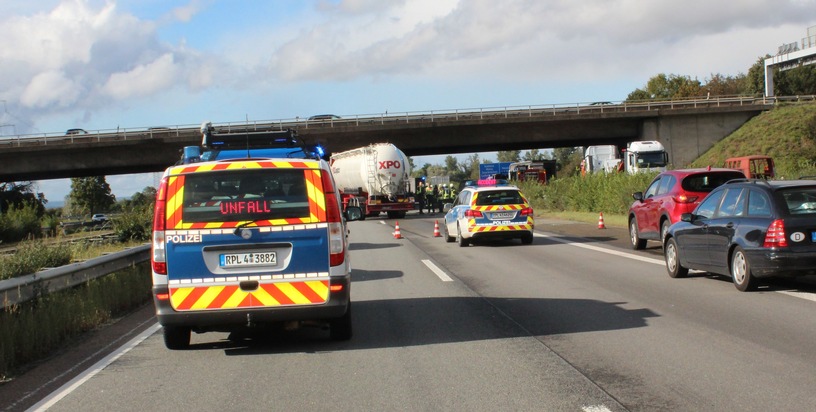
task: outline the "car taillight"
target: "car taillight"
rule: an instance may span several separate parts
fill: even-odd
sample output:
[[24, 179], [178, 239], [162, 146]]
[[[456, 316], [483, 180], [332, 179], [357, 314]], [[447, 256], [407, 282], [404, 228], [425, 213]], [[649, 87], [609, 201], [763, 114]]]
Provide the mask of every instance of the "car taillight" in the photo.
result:
[[683, 194], [681, 194], [674, 197], [674, 201], [678, 203], [691, 203], [695, 202], [698, 198], [698, 196], [690, 196]]
[[326, 210], [329, 234], [330, 260], [330, 266], [337, 266], [343, 264], [345, 257], [344, 245], [345, 243], [345, 235], [343, 232], [342, 218], [339, 205], [336, 199], [335, 190], [330, 174], [326, 171], [322, 171], [321, 177], [325, 198]]
[[520, 214], [522, 216], [531, 216], [535, 213], [533, 213], [533, 208], [529, 207], [521, 209]]
[[465, 211], [464, 215], [465, 217], [474, 218], [479, 218], [483, 217], [482, 211], [472, 210], [469, 209]]
[[153, 271], [157, 274], [167, 275], [165, 239], [166, 221], [166, 202], [167, 180], [166, 177], [161, 180], [160, 186], [157, 193], [154, 210], [152, 253], [151, 260]]
[[767, 248], [778, 247], [787, 247], [788, 245], [784, 227], [784, 221], [781, 219], [777, 219], [772, 222], [768, 228], [766, 234], [764, 242], [763, 247]]

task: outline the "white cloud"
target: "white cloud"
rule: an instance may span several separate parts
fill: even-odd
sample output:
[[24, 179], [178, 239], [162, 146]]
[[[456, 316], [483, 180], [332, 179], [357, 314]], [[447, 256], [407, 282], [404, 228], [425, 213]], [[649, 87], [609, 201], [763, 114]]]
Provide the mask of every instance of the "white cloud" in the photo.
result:
[[169, 88], [176, 82], [176, 78], [181, 74], [179, 68], [175, 65], [172, 53], [166, 53], [148, 64], [136, 66], [130, 71], [111, 74], [107, 82], [103, 88], [106, 93], [115, 99], [123, 99], [153, 95]]
[[[29, 123], [75, 111], [87, 120], [96, 110], [132, 103], [131, 98], [154, 96], [174, 88], [197, 91], [208, 87], [218, 76], [216, 68], [200, 69], [200, 52], [159, 42], [156, 22], [141, 20], [126, 12], [118, 11], [115, 1], [64, 0], [50, 9], [0, 17], [0, 30], [6, 37], [6, 44], [14, 46], [0, 48], [0, 98], [9, 101], [19, 117], [27, 118]], [[178, 12], [179, 18], [193, 16], [201, 2], [194, 0], [186, 6], [184, 13]]]

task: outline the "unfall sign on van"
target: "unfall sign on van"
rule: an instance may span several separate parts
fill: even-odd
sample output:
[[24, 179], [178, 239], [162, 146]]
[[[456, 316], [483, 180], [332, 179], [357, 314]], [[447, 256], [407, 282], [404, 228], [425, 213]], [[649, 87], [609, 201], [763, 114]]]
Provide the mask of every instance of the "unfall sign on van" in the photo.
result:
[[271, 212], [266, 201], [256, 200], [252, 200], [248, 201], [226, 201], [221, 203], [220, 208], [221, 215], [241, 214], [246, 213], [267, 213]]

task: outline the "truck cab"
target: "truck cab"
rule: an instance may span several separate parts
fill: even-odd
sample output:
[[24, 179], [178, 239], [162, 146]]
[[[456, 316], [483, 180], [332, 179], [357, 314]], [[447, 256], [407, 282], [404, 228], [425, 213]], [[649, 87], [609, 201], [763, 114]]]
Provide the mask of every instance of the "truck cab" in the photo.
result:
[[668, 155], [663, 145], [657, 141], [637, 141], [628, 143], [624, 155], [624, 165], [626, 172], [632, 174], [642, 172], [661, 172], [666, 171], [668, 163]]

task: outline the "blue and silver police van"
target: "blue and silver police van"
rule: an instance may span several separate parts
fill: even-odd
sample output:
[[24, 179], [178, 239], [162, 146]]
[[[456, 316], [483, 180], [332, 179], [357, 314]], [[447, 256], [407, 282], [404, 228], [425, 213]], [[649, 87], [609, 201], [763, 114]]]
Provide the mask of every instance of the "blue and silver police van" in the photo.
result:
[[329, 167], [316, 148], [304, 145], [294, 131], [259, 131], [251, 130], [220, 132], [206, 123], [202, 128], [202, 149], [186, 148], [181, 161], [165, 171], [158, 190], [154, 215], [152, 251], [153, 298], [159, 323], [163, 326], [164, 342], [169, 349], [185, 349], [191, 344], [191, 332], [227, 331], [234, 332], [257, 330], [264, 327], [296, 328], [305, 322], [328, 326], [331, 339], [344, 340], [351, 338], [350, 268], [346, 221], [360, 219], [363, 211], [352, 207], [342, 212], [340, 197]]

